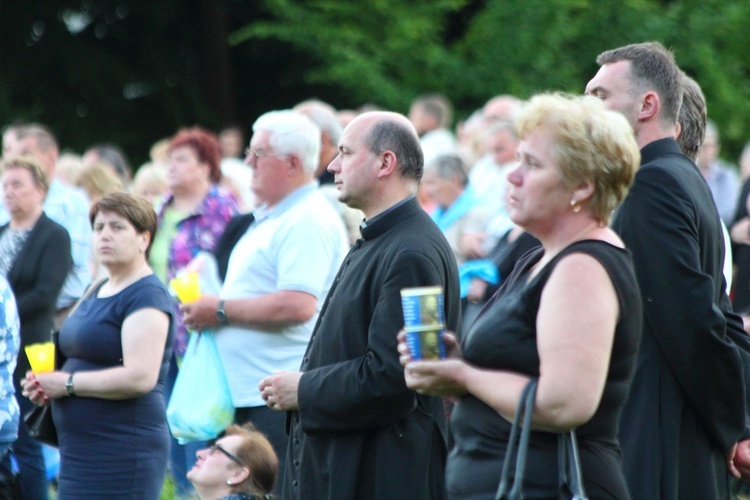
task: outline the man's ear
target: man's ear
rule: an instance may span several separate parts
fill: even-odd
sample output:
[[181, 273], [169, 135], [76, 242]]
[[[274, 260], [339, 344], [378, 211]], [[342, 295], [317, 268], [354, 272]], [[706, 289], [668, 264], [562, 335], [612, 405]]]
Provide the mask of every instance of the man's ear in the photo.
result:
[[289, 165], [287, 169], [287, 173], [288, 177], [293, 177], [299, 174], [303, 169], [302, 160], [296, 155], [290, 155], [290, 161]]
[[649, 120], [659, 113], [661, 109], [661, 105], [659, 97], [655, 92], [649, 91], [643, 96], [640, 110], [638, 116], [639, 120], [644, 121]]
[[378, 171], [378, 177], [385, 177], [391, 175], [396, 171], [398, 163], [396, 155], [390, 150], [387, 150], [380, 154], [381, 163], [380, 167]]

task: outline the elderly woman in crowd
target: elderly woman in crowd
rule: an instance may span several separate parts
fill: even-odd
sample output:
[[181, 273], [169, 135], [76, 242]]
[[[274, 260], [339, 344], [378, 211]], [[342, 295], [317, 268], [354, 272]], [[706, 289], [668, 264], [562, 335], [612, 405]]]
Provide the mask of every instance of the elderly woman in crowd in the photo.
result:
[[577, 427], [584, 483], [590, 498], [628, 498], [617, 439], [618, 421], [629, 390], [639, 340], [642, 311], [630, 255], [618, 236], [607, 227], [610, 215], [626, 194], [639, 163], [639, 151], [628, 123], [621, 115], [606, 110], [595, 98], [541, 95], [533, 98], [520, 116], [517, 127], [521, 140], [518, 165], [508, 174], [511, 220], [541, 240], [542, 248], [527, 255], [481, 313], [458, 347], [448, 339], [451, 350], [450, 359], [438, 361], [411, 361], [402, 333], [399, 347], [408, 387], [428, 394], [459, 396], [451, 419], [456, 443], [447, 465], [447, 488], [452, 498], [491, 498], [496, 490], [514, 416], [522, 390], [532, 378], [539, 378], [523, 493], [530, 498], [558, 497], [557, 434]]
[[431, 216], [443, 233], [450, 245], [459, 266], [467, 259], [464, 237], [468, 234], [474, 235], [483, 232], [489, 215], [480, 205], [478, 200], [468, 186], [469, 179], [467, 170], [461, 158], [455, 155], [440, 155], [426, 166], [422, 180], [422, 184], [425, 194], [437, 207], [432, 211]]
[[[43, 210], [43, 203], [49, 187], [49, 182], [45, 171], [41, 164], [31, 156], [23, 156], [7, 160], [2, 163], [3, 198], [5, 207], [10, 215], [10, 222], [0, 228], [0, 274], [6, 277], [16, 298], [21, 327], [20, 334], [20, 353], [13, 378], [16, 393], [21, 395], [20, 381], [30, 367], [27, 357], [23, 352], [26, 345], [49, 341], [54, 319], [57, 298], [72, 266], [71, 241], [68, 233], [64, 228], [47, 217]], [[14, 448], [14, 454], [19, 464], [21, 493], [24, 498], [47, 499], [47, 485], [44, 461], [40, 444], [28, 435], [25, 428], [21, 427]], [[20, 412], [25, 413], [33, 407], [26, 398], [19, 398]]]
[[156, 228], [156, 213], [145, 200], [126, 193], [113, 193], [104, 197], [91, 208], [94, 247], [98, 261], [108, 270], [108, 279], [93, 285], [64, 324], [59, 337], [60, 352], [67, 360], [59, 371], [36, 374], [28, 372], [23, 382], [24, 394], [36, 404], [52, 404], [52, 414], [58, 434], [61, 462], [58, 499], [108, 498], [158, 499], [165, 477], [169, 446], [169, 434], [162, 391], [167, 372], [173, 338], [172, 301], [167, 290], [148, 265], [147, 257]]
[[264, 435], [256, 430], [249, 422], [242, 426], [232, 425], [227, 428], [225, 435], [208, 448], [198, 451], [196, 465], [187, 473], [187, 478], [194, 486], [202, 500], [258, 500], [270, 498], [278, 467], [278, 460], [272, 446]]
[[[150, 259], [155, 274], [165, 283], [177, 276], [200, 251], [213, 251], [228, 222], [238, 211], [236, 202], [231, 195], [215, 186], [221, 179], [219, 142], [214, 134], [199, 127], [179, 131], [169, 142], [168, 153], [167, 179], [170, 192], [158, 211], [158, 229]], [[195, 451], [203, 447], [203, 443], [185, 447], [173, 439], [170, 460], [172, 471], [180, 495], [187, 493], [191, 488], [184, 476], [194, 462]], [[165, 396], [168, 402], [178, 371], [178, 364], [185, 352], [187, 344], [187, 331], [182, 321], [182, 315], [175, 303], [174, 312], [177, 326], [173, 357], [167, 382]]]

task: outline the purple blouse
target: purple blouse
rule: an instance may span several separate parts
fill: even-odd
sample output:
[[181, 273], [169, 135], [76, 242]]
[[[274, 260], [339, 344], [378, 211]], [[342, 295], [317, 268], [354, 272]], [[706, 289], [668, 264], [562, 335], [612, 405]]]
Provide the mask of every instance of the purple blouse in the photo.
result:
[[[206, 251], [213, 252], [229, 220], [238, 213], [238, 207], [234, 198], [227, 192], [222, 189], [212, 186], [203, 201], [193, 213], [178, 223], [177, 233], [171, 242], [169, 249], [167, 269], [167, 282], [176, 276], [177, 272], [184, 268], [200, 251]], [[174, 306], [177, 329], [174, 345], [175, 354], [180, 358], [184, 355], [187, 344], [187, 330], [182, 321], [182, 315], [179, 310], [177, 302]], [[166, 198], [158, 213], [158, 225], [161, 226], [165, 211], [173, 199], [171, 193]]]

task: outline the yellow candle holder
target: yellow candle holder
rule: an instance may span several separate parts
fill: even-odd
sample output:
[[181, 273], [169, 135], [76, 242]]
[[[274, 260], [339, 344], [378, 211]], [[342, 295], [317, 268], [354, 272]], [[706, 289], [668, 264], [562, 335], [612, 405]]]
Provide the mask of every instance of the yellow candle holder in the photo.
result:
[[185, 304], [197, 301], [201, 296], [198, 272], [191, 271], [170, 280], [170, 286], [181, 302]]
[[50, 372], [54, 371], [55, 367], [55, 346], [53, 342], [46, 342], [44, 343], [30, 344], [25, 347], [25, 351], [33, 372], [36, 374]]

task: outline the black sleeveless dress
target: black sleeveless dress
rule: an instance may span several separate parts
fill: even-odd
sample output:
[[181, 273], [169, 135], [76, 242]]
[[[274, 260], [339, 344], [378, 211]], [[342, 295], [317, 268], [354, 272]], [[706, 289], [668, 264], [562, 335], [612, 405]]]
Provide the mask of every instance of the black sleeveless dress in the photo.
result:
[[[538, 378], [540, 364], [536, 342], [536, 320], [542, 292], [549, 277], [560, 259], [571, 253], [584, 253], [597, 259], [609, 274], [618, 297], [620, 316], [617, 323], [610, 365], [600, 405], [592, 419], [577, 430], [585, 487], [590, 498], [629, 498], [621, 469], [622, 461], [617, 437], [619, 418], [628, 394], [640, 338], [642, 315], [641, 301], [633, 268], [630, 252], [598, 240], [584, 240], [571, 245], [559, 253], [535, 276], [527, 282], [530, 270], [542, 257], [543, 249], [534, 250], [521, 259], [510, 277], [484, 308], [462, 341], [463, 357], [473, 365], [483, 368], [512, 371]], [[511, 428], [511, 424], [490, 407], [471, 395], [465, 395], [457, 401], [451, 420], [455, 443], [448, 460], [447, 481], [449, 497], [459, 499], [492, 499], [497, 488]], [[532, 431], [523, 490], [525, 498], [557, 498], [557, 434]]]

